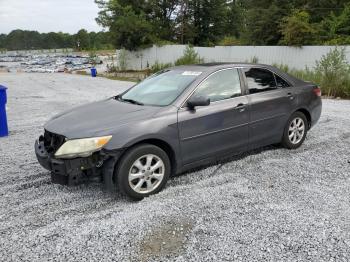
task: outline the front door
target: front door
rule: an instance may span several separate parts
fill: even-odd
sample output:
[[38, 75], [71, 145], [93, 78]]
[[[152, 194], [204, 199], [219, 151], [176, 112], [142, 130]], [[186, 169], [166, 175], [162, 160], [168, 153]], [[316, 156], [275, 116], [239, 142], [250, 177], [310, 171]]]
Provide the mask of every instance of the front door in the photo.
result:
[[192, 95], [195, 96], [206, 96], [210, 98], [211, 102], [209, 106], [197, 107], [192, 110], [185, 106], [178, 111], [178, 123], [181, 151], [184, 165], [211, 157], [223, 152], [230, 151], [240, 152], [246, 150], [248, 145], [248, 140], [249, 110], [247, 97], [242, 94], [240, 77], [237, 69], [231, 68], [218, 71], [212, 74], [200, 84]]

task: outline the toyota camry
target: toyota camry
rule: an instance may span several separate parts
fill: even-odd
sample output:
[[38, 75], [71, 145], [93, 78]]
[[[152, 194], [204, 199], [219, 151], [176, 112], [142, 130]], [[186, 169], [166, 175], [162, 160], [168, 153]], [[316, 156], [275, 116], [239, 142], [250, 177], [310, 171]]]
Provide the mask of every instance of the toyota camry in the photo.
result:
[[320, 117], [322, 105], [320, 88], [316, 85], [296, 78], [268, 65], [237, 63], [217, 63], [175, 67], [164, 70], [153, 75], [124, 92], [104, 100], [80, 106], [57, 115], [45, 124], [43, 133], [35, 143], [35, 150], [39, 163], [45, 168], [50, 170], [53, 183], [68, 185], [75, 185], [88, 180], [101, 180], [110, 191], [118, 190], [133, 199], [141, 199], [162, 190], [170, 176], [221, 159], [225, 156], [236, 154], [256, 148], [278, 143], [288, 149], [295, 149], [301, 146], [309, 130], [313, 127]]

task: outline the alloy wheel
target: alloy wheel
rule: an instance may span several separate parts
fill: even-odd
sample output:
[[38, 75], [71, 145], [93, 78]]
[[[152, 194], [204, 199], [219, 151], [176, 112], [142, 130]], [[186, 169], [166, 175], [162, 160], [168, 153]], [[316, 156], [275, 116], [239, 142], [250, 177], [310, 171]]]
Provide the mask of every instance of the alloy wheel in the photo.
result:
[[159, 157], [153, 154], [146, 154], [137, 159], [132, 165], [129, 171], [128, 179], [130, 187], [137, 193], [146, 194], [151, 192], [155, 190], [161, 183], [164, 177], [165, 173], [165, 168], [163, 160]]
[[289, 126], [288, 132], [288, 136], [289, 140], [292, 144], [298, 144], [303, 138], [305, 131], [305, 124], [303, 119], [299, 117], [295, 117], [291, 122]]

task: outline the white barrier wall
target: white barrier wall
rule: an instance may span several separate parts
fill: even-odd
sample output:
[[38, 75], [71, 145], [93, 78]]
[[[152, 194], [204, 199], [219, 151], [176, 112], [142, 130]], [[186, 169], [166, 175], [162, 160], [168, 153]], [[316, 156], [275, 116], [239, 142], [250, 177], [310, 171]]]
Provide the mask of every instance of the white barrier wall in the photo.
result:
[[[331, 50], [335, 48], [335, 46], [305, 46], [300, 48], [296, 47], [278, 46], [217, 46], [213, 47], [194, 47], [198, 54], [203, 58], [205, 62], [249, 62], [253, 57], [257, 57], [259, 63], [268, 64], [287, 64], [290, 68], [303, 69], [306, 67], [313, 68], [316, 60], [320, 60], [321, 56], [326, 54]], [[138, 70], [147, 68], [147, 64], [151, 66], [158, 61], [158, 63], [173, 63], [182, 56], [186, 45], [167, 45], [159, 47], [155, 46], [145, 49], [139, 51], [127, 52], [126, 56], [127, 60], [127, 68], [130, 69]], [[350, 47], [345, 45], [345, 50], [347, 59], [350, 63]], [[121, 50], [117, 50], [117, 58], [120, 51]]]

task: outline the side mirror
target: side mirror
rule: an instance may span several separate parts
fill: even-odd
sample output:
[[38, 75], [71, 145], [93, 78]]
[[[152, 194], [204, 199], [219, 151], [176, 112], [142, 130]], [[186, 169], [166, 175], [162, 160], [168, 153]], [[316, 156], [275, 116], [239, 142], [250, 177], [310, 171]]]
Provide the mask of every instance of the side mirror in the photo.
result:
[[198, 106], [206, 106], [210, 105], [210, 98], [209, 98], [205, 96], [192, 96], [187, 102], [187, 106], [191, 109], [193, 109]]

